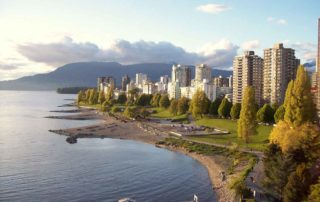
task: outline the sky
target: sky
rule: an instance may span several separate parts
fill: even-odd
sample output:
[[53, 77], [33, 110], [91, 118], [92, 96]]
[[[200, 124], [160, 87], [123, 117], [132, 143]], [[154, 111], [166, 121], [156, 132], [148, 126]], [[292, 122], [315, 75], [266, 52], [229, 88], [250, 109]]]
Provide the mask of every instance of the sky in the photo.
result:
[[234, 56], [242, 54], [244, 50], [254, 50], [258, 55], [263, 56], [263, 49], [272, 47], [276, 43], [284, 43], [284, 47], [295, 48], [297, 57], [304, 63], [314, 64], [316, 56], [317, 34], [317, 22], [320, 15], [320, 0], [220, 0], [86, 0], [0, 0], [0, 80], [10, 80], [25, 76], [49, 72], [67, 63], [87, 61], [114, 61], [123, 64], [129, 64], [147, 62], [154, 62], [177, 63], [193, 65], [205, 63], [214, 68], [231, 70]]

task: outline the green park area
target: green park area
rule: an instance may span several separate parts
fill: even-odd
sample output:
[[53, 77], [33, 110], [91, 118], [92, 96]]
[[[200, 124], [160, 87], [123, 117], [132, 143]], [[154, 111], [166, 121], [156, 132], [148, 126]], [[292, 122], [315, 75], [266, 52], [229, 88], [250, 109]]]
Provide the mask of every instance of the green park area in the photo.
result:
[[202, 118], [204, 119], [197, 120], [196, 123], [198, 125], [216, 128], [217, 129], [225, 130], [229, 131], [229, 134], [225, 134], [211, 135], [196, 137], [190, 137], [191, 140], [199, 141], [218, 144], [229, 145], [233, 143], [237, 144], [240, 147], [244, 148], [248, 148], [261, 151], [267, 146], [268, 140], [269, 135], [272, 129], [272, 126], [259, 125], [257, 128], [257, 134], [249, 137], [249, 143], [247, 144], [242, 139], [237, 136], [237, 121], [228, 119], [206, 118]]

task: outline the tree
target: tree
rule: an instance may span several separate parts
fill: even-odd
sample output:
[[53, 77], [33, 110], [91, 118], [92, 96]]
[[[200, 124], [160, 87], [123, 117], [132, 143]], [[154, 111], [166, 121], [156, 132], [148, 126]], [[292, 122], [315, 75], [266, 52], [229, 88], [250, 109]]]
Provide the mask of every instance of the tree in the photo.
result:
[[274, 113], [275, 113], [272, 107], [268, 104], [264, 104], [263, 107], [258, 110], [257, 115], [257, 120], [260, 122], [266, 123], [270, 123], [274, 122]]
[[96, 89], [90, 89], [89, 102], [90, 105], [96, 104], [98, 101], [98, 93]]
[[227, 100], [229, 99], [225, 98], [224, 98], [219, 106], [218, 111], [219, 116], [225, 118], [229, 117], [232, 105], [232, 103]]
[[138, 110], [139, 115], [143, 117], [144, 118], [145, 118], [150, 115], [150, 112], [145, 108], [143, 107]]
[[307, 197], [309, 189], [309, 186], [311, 182], [311, 177], [309, 172], [305, 164], [304, 163], [297, 166], [296, 171], [292, 172], [289, 176], [288, 178], [288, 182], [284, 188], [283, 200], [284, 202], [301, 201]]
[[308, 197], [308, 200], [306, 201], [313, 202], [319, 202], [320, 200], [320, 178], [319, 176], [318, 183], [311, 186], [310, 193]]
[[208, 112], [209, 107], [210, 103], [210, 101], [207, 97], [205, 93], [201, 90], [198, 89], [193, 96], [192, 100], [191, 101], [191, 112], [193, 117], [196, 118], [200, 116], [201, 117]]
[[102, 89], [99, 93], [98, 102], [100, 104], [102, 104], [105, 100], [105, 95], [103, 90]]
[[160, 100], [159, 105], [161, 108], [168, 108], [170, 106], [170, 102], [169, 98], [167, 94], [163, 95], [162, 95]]
[[138, 97], [139, 93], [139, 89], [137, 88], [135, 88], [128, 91], [127, 104], [128, 105], [133, 105], [135, 101]]
[[127, 100], [127, 97], [125, 93], [120, 93], [117, 100], [117, 103], [121, 104], [125, 104]]
[[161, 98], [161, 94], [157, 93], [152, 97], [150, 104], [151, 104], [151, 106], [155, 107], [159, 107], [159, 103]]
[[234, 120], [239, 118], [241, 109], [241, 104], [239, 103], [235, 103], [232, 107], [230, 113], [231, 118]]
[[172, 115], [177, 115], [178, 111], [178, 100], [174, 99], [172, 99], [170, 104], [169, 111]]
[[105, 101], [108, 103], [110, 104], [108, 105], [113, 105], [114, 103], [114, 92], [113, 88], [110, 87], [107, 92]]
[[320, 138], [320, 129], [317, 125], [307, 122], [301, 125], [293, 128], [290, 124], [285, 121], [280, 121], [277, 125], [277, 127], [274, 127], [269, 137], [270, 142], [277, 144], [281, 147], [283, 153], [286, 154], [298, 150], [302, 150], [306, 152], [310, 161], [313, 161], [317, 159], [317, 156], [320, 156], [320, 144], [319, 146]]
[[218, 109], [221, 103], [221, 99], [220, 98], [216, 98], [210, 105], [209, 112], [211, 115], [217, 116], [218, 114]]
[[83, 91], [81, 89], [78, 93], [77, 102], [79, 106], [80, 102], [82, 102], [85, 95]]
[[274, 117], [275, 123], [277, 123], [281, 120], [284, 120], [285, 109], [284, 105], [281, 105], [275, 112]]
[[184, 114], [188, 111], [189, 105], [189, 100], [185, 97], [181, 97], [178, 101], [178, 106], [177, 104], [178, 112], [179, 115]]
[[242, 102], [241, 107], [240, 117], [238, 121], [238, 136], [244, 139], [247, 144], [249, 141], [249, 137], [256, 134], [256, 127], [257, 125], [256, 120], [256, 116], [255, 99], [255, 95], [253, 87], [249, 86], [245, 88], [244, 94]]
[[317, 121], [316, 110], [315, 105], [313, 101], [313, 97], [311, 93], [311, 86], [308, 74], [304, 67], [302, 65], [298, 67], [296, 79], [292, 87], [291, 94], [289, 86], [287, 90], [289, 95], [287, 100], [285, 100], [285, 118], [284, 116], [285, 121], [289, 123], [294, 126], [298, 126], [308, 121], [313, 122]]
[[136, 105], [141, 106], [145, 106], [149, 105], [151, 98], [151, 96], [146, 94], [141, 94], [136, 101]]

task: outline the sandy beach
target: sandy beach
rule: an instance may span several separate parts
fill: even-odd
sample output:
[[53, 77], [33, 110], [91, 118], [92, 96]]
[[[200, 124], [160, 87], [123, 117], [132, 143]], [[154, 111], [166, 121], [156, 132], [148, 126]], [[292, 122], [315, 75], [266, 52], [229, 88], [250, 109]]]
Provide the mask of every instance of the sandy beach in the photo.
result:
[[[63, 116], [47, 117], [48, 118], [83, 120], [90, 119], [98, 119], [103, 122], [88, 126], [73, 128], [54, 130], [48, 130], [51, 132], [61, 135], [77, 138], [106, 138], [125, 139], [139, 141], [155, 145], [159, 141], [163, 140], [167, 137], [169, 137], [168, 132], [160, 130], [158, 124], [139, 121], [127, 120], [102, 114], [95, 111], [90, 111], [80, 108], [84, 113]], [[225, 202], [230, 202], [234, 201], [235, 197], [234, 191], [228, 188], [228, 183], [232, 176], [227, 176], [226, 180], [222, 182], [220, 172], [226, 170], [228, 166], [224, 156], [220, 155], [216, 155], [210, 156], [193, 153], [187, 151], [183, 148], [174, 148], [164, 147], [164, 148], [175, 152], [179, 152], [189, 156], [200, 162], [207, 169], [212, 185], [213, 190], [216, 194], [218, 201]]]

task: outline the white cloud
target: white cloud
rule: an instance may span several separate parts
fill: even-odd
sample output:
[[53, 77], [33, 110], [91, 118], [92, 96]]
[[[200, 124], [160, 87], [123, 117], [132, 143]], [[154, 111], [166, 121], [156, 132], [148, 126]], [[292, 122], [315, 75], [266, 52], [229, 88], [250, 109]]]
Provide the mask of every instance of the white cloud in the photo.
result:
[[272, 17], [268, 17], [267, 20], [268, 22], [273, 23], [280, 25], [286, 25], [289, 23], [284, 19]]
[[229, 68], [232, 64], [233, 57], [236, 55], [238, 47], [227, 40], [223, 39], [215, 43], [210, 43], [205, 45], [197, 52], [188, 52], [182, 48], [175, 45], [169, 42], [155, 42], [143, 41], [131, 42], [124, 40], [115, 41], [108, 49], [101, 49], [95, 44], [89, 42], [81, 43], [76, 42], [68, 37], [59, 42], [45, 44], [39, 43], [31, 43], [18, 46], [17, 51], [30, 60], [35, 62], [44, 63], [50, 66], [57, 67], [68, 63], [86, 61], [113, 61], [125, 64], [156, 62], [163, 63], [170, 63], [174, 62], [193, 65], [201, 63], [207, 63], [207, 64], [221, 69], [225, 68]]
[[312, 43], [305, 43], [297, 42], [292, 44], [291, 43], [291, 47], [296, 50], [297, 54], [302, 57], [305, 61], [311, 61], [316, 59], [317, 51], [317, 45]]
[[260, 48], [260, 44], [259, 40], [249, 40], [251, 41], [247, 41], [243, 43], [242, 42], [241, 48], [244, 50], [254, 50]]
[[230, 9], [229, 7], [221, 4], [204, 4], [206, 5], [201, 5], [196, 8], [196, 10], [207, 13], [217, 14]]

